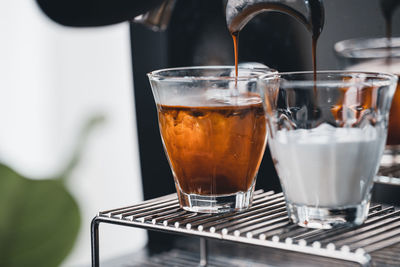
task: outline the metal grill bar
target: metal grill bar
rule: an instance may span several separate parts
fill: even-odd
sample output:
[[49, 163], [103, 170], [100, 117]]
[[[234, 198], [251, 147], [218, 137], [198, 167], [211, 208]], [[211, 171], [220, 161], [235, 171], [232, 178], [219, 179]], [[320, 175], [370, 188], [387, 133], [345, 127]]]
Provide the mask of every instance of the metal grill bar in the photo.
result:
[[[389, 247], [396, 244], [397, 245], [397, 249], [396, 251], [388, 250], [383, 250], [390, 253], [389, 256], [391, 259], [399, 259], [400, 251], [400, 236], [396, 236], [386, 240], [370, 245], [365, 246], [364, 249], [365, 251], [369, 253], [373, 252], [378, 251], [384, 248]], [[382, 253], [378, 254], [381, 255], [382, 255]], [[397, 264], [399, 263], [398, 261]]]
[[[153, 213], [154, 211], [155, 210], [160, 211], [159, 207], [160, 209], [161, 207], [161, 211], [170, 208], [169, 209], [174, 207], [178, 207], [179, 205], [176, 199], [170, 199], [172, 200], [167, 200], [160, 202], [156, 202], [152, 205], [147, 206], [149, 207], [134, 208], [122, 211], [115, 211], [109, 214], [110, 218], [111, 217], [119, 216], [119, 218], [131, 216], [139, 214], [144, 215]], [[142, 214], [142, 212], [146, 213]]]
[[394, 212], [393, 206], [388, 208], [384, 209], [373, 212], [370, 211], [368, 218], [364, 224], [358, 227], [352, 227], [350, 228], [346, 227], [342, 227], [334, 229], [322, 231], [323, 230], [315, 230], [310, 232], [315, 235], [306, 238], [307, 232], [302, 238], [305, 238], [310, 242], [321, 240], [323, 240], [323, 243], [333, 242], [340, 234], [344, 234], [346, 236], [354, 236], [359, 233], [363, 232], [367, 227], [371, 227], [371, 224], [381, 221], [385, 219], [389, 216], [393, 216], [393, 213], [386, 214], [389, 212]]
[[[317, 230], [319, 229], [305, 231], [305, 233], [292, 237], [295, 239], [306, 239], [312, 242], [312, 238], [315, 238], [316, 240], [321, 239], [321, 234], [323, 237], [324, 241], [330, 242], [333, 240], [329, 239], [332, 236], [333, 239], [337, 237], [342, 233], [351, 234], [351, 235], [355, 233], [349, 232], [349, 228], [345, 227], [337, 227], [336, 229], [328, 230]], [[387, 216], [392, 216], [389, 214], [390, 215], [385, 215], [388, 210], [393, 211], [393, 207], [381, 210], [379, 206], [373, 206], [369, 211], [369, 215], [367, 220], [362, 227], [365, 227], [371, 223], [385, 218]], [[377, 215], [383, 215], [377, 218], [376, 217]]]
[[105, 214], [110, 213], [114, 211], [121, 211], [133, 208], [138, 208], [143, 207], [150, 206], [155, 202], [160, 202], [165, 199], [173, 199], [176, 194], [170, 194], [168, 195], [167, 195], [152, 199], [144, 201], [142, 203], [135, 205], [119, 208], [109, 210], [98, 213], [101, 214]]
[[[390, 224], [394, 227], [398, 227], [398, 222], [400, 219], [400, 217], [396, 217], [392, 218], [379, 220], [376, 220], [376, 222], [372, 224], [366, 225], [368, 226], [358, 228], [353, 231], [348, 231], [338, 235], [325, 241], [331, 242], [335, 242], [336, 241], [339, 243], [347, 241], [354, 242], [355, 237], [359, 238], [363, 235], [367, 237], [372, 235], [376, 231], [385, 231], [383, 227], [386, 225]], [[400, 214], [400, 211], [396, 211], [397, 215]]]
[[[167, 232], [198, 236], [204, 238], [213, 238], [303, 253], [332, 258], [357, 263], [363, 265], [368, 264], [371, 258], [370, 253], [379, 251], [383, 249], [400, 243], [400, 211], [394, 207], [383, 207], [379, 205], [370, 206], [368, 218], [364, 224], [358, 227], [339, 227], [328, 230], [316, 230], [304, 228], [291, 224], [288, 219], [283, 193], [256, 191], [254, 197], [252, 206], [247, 211], [225, 214], [201, 214], [185, 211], [179, 208], [176, 194], [165, 196], [154, 200], [150, 200], [137, 205], [100, 212], [96, 218], [101, 221]], [[379, 254], [382, 259], [391, 256]], [[176, 264], [187, 264], [183, 261]], [[400, 256], [397, 262], [400, 266]]]

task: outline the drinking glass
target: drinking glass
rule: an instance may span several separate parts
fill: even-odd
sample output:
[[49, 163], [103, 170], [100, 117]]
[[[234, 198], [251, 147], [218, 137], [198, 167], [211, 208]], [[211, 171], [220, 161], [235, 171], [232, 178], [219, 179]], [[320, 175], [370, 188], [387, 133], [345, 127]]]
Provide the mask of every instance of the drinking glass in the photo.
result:
[[195, 212], [217, 213], [244, 210], [250, 206], [255, 185], [256, 177], [266, 144], [266, 127], [264, 110], [258, 88], [258, 77], [263, 74], [272, 73], [271, 69], [262, 69], [240, 68], [236, 79], [234, 67], [207, 66], [199, 67], [176, 68], [154, 71], [148, 74], [158, 112], [158, 119], [161, 136], [166, 154], [173, 174], [180, 204], [183, 209]]
[[289, 218], [301, 226], [315, 228], [329, 228], [340, 224], [359, 225], [366, 219], [370, 200], [370, 193], [386, 140], [389, 111], [397, 80], [395, 75], [387, 74], [356, 72], [322, 72], [318, 72], [314, 81], [314, 72], [299, 72], [265, 75], [260, 78], [260, 86], [266, 111], [270, 150], [286, 199]]
[[[334, 49], [339, 60], [340, 65], [343, 69], [355, 71], [363, 71], [386, 72], [400, 76], [400, 37], [388, 39], [386, 38], [364, 38], [344, 40], [336, 43]], [[381, 162], [381, 166], [386, 167], [396, 166], [400, 164], [400, 84], [399, 82], [394, 96], [389, 118], [388, 136], [385, 150]]]

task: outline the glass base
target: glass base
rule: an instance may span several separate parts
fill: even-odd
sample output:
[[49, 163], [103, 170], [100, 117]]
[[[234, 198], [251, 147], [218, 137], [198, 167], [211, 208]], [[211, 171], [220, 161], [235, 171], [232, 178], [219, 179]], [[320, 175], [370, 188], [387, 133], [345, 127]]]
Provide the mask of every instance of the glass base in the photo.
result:
[[384, 167], [390, 167], [395, 166], [400, 164], [400, 145], [393, 145], [389, 146], [386, 146], [383, 154], [381, 160], [380, 165]]
[[202, 213], [223, 213], [237, 211], [241, 211], [245, 210], [249, 208], [252, 202], [253, 193], [254, 189], [254, 183], [247, 192], [238, 192], [234, 194], [226, 195], [213, 195], [215, 196], [208, 195], [186, 194], [178, 187], [178, 197], [181, 207], [185, 210], [193, 212]]
[[369, 206], [369, 202], [366, 202], [359, 205], [353, 206], [349, 206], [341, 208], [327, 208], [319, 207], [293, 204], [291, 203], [287, 203], [289, 217], [292, 222], [297, 224], [303, 227], [321, 229], [330, 229], [337, 226], [342, 225], [361, 225], [365, 220], [367, 218]]

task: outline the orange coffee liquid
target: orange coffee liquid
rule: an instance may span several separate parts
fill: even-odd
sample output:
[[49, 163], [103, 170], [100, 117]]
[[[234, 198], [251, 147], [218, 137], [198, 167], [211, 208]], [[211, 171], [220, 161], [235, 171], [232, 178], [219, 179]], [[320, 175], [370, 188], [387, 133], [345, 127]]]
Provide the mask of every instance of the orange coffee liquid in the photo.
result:
[[247, 191], [253, 184], [263, 155], [266, 143], [266, 124], [263, 107], [261, 103], [226, 106], [204, 106], [200, 107], [159, 105], [158, 114], [161, 134], [176, 183], [186, 194], [217, 195], [230, 194], [242, 191]]
[[[400, 81], [399, 81], [397, 85], [396, 91], [392, 101], [392, 104], [389, 116], [389, 124], [387, 141], [387, 145], [400, 145]], [[400, 75], [399, 78], [400, 79]]]

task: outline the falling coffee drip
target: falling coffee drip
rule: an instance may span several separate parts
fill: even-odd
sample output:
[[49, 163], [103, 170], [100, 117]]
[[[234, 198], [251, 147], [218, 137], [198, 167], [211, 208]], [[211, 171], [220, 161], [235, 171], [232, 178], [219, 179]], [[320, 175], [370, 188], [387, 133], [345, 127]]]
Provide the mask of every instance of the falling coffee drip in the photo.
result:
[[[318, 40], [323, 28], [325, 15], [324, 14], [324, 9], [321, 2], [317, 0], [310, 0], [309, 3], [310, 10], [311, 14], [310, 16], [311, 26], [310, 26], [312, 34], [312, 53], [313, 65], [314, 79], [314, 83], [316, 82], [317, 78], [317, 44]], [[316, 84], [314, 84], [314, 90], [316, 94]]]
[[386, 37], [388, 40], [387, 48], [388, 50], [388, 55], [386, 60], [388, 65], [392, 64], [391, 63], [391, 48], [392, 28], [392, 20], [393, 14], [396, 8], [400, 6], [400, 1], [398, 0], [381, 0], [380, 3], [385, 22], [386, 33]]
[[324, 25], [324, 8], [321, 0], [309, 0], [307, 3], [308, 16], [307, 16], [291, 7], [277, 2], [267, 2], [269, 1], [253, 3], [251, 1], [245, 6], [235, 10], [229, 10], [234, 14], [229, 13], [228, 28], [233, 38], [235, 50], [235, 71], [238, 67], [238, 35], [241, 29], [253, 18], [260, 13], [268, 11], [275, 11], [287, 14], [297, 19], [306, 26], [308, 30], [312, 33], [312, 56], [314, 75], [314, 80], [316, 81], [317, 62], [316, 57], [317, 42]]
[[392, 20], [393, 14], [396, 9], [396, 8], [400, 6], [400, 1], [398, 0], [381, 0], [380, 2], [383, 15], [385, 20], [386, 32], [386, 36], [389, 40], [392, 36]]
[[237, 87], [238, 68], [238, 31], [237, 33], [233, 33], [232, 35], [234, 47], [235, 66], [235, 87]]

